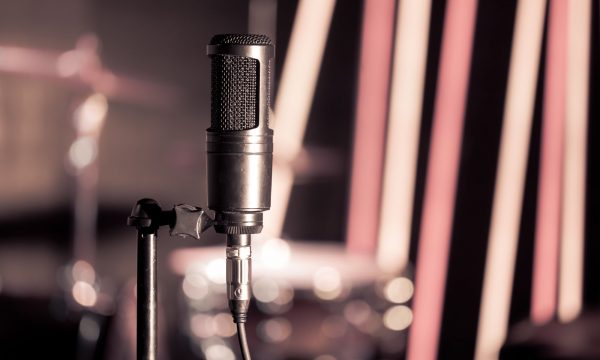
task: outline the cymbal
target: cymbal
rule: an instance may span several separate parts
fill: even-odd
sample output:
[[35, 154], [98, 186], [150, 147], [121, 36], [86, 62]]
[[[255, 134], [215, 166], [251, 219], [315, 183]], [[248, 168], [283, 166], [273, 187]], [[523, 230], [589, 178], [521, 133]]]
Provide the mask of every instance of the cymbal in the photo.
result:
[[0, 73], [38, 78], [54, 82], [62, 86], [74, 88], [80, 91], [101, 93], [110, 99], [140, 105], [158, 107], [173, 107], [180, 101], [181, 97], [180, 91], [173, 87], [159, 84], [116, 73], [104, 67], [98, 54], [98, 40], [94, 35], [86, 34], [79, 39], [75, 48], [64, 52], [32, 48], [0, 45]]

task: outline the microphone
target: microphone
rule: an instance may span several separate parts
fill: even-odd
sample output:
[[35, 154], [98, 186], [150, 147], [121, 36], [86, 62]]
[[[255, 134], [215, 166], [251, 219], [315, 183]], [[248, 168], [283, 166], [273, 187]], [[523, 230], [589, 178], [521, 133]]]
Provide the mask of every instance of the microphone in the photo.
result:
[[208, 207], [215, 212], [214, 227], [217, 233], [227, 234], [226, 263], [227, 295], [234, 322], [240, 324], [245, 322], [250, 301], [251, 253], [251, 235], [261, 232], [263, 225], [263, 212], [270, 209], [271, 198], [273, 131], [268, 127], [270, 94], [270, 71], [274, 50], [271, 40], [267, 36], [246, 34], [225, 34], [214, 36], [207, 47], [207, 53], [211, 60], [211, 125], [207, 132], [207, 161]]

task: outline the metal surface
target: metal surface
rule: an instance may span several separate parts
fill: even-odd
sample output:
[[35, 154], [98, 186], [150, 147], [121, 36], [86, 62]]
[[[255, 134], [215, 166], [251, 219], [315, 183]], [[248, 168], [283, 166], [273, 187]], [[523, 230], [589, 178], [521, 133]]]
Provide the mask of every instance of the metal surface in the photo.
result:
[[137, 283], [137, 360], [156, 360], [157, 348], [157, 284], [156, 247], [157, 237], [156, 233], [145, 233], [139, 230], [138, 235]]
[[250, 285], [252, 272], [250, 239], [251, 235], [247, 234], [241, 235], [227, 235], [226, 262], [226, 281], [229, 306], [232, 311], [235, 323], [245, 322], [251, 296], [251, 289]]
[[157, 231], [160, 226], [170, 224], [173, 212], [163, 212], [159, 204], [156, 200], [145, 198], [137, 202], [127, 220], [127, 225], [136, 227], [138, 231], [137, 266], [137, 355], [137, 360], [156, 360], [157, 356]]
[[171, 229], [171, 235], [189, 236], [199, 239], [201, 233], [208, 229], [214, 222], [202, 208], [189, 205], [178, 205], [169, 211], [163, 211], [159, 204], [156, 200], [146, 198], [138, 201], [134, 207], [127, 221], [128, 226], [135, 226], [138, 232], [137, 277], [137, 359], [144, 360], [155, 360], [157, 356], [157, 234], [158, 227], [168, 225]]
[[173, 223], [169, 224], [171, 228], [170, 233], [171, 236], [176, 236], [192, 237], [199, 240], [201, 236], [201, 234], [213, 225], [214, 221], [206, 212], [204, 209], [191, 205], [181, 204], [175, 206], [173, 209]]
[[[271, 40], [264, 35], [234, 34], [226, 34], [213, 37], [207, 48], [207, 53], [212, 60], [211, 127], [207, 131], [207, 155], [208, 207], [215, 211], [215, 231], [227, 234], [226, 265], [227, 292], [230, 309], [235, 323], [245, 323], [251, 296], [251, 261], [250, 234], [260, 233], [263, 227], [262, 212], [270, 209], [271, 199], [273, 144], [273, 132], [268, 126], [270, 107], [270, 69], [274, 51]], [[238, 333], [245, 358], [250, 358], [244, 334]]]
[[[207, 48], [207, 53], [215, 63], [222, 61], [224, 57], [235, 56], [258, 60], [258, 69], [255, 80], [249, 82], [257, 86], [253, 94], [258, 94], [255, 112], [245, 112], [234, 107], [244, 105], [232, 97], [213, 93], [212, 97], [216, 97], [228, 103], [213, 102], [213, 107], [218, 106], [235, 114], [244, 113], [250, 118], [243, 123], [257, 123], [253, 129], [225, 131], [220, 129], [227, 128], [226, 124], [218, 124], [207, 130], [207, 158], [208, 202], [209, 208], [217, 212], [215, 228], [217, 232], [232, 234], [249, 233], [259, 233], [262, 229], [262, 216], [257, 216], [270, 208], [271, 196], [273, 133], [268, 127], [269, 109], [270, 71], [271, 61], [274, 55], [274, 48], [265, 36], [227, 34], [215, 36]], [[234, 88], [245, 88], [238, 83], [248, 80], [234, 77], [232, 73], [213, 72], [213, 84], [227, 84]], [[240, 224], [240, 214], [246, 214], [244, 224]], [[228, 121], [222, 115], [212, 121]], [[213, 117], [224, 112], [212, 111]], [[227, 87], [219, 86], [222, 91]]]

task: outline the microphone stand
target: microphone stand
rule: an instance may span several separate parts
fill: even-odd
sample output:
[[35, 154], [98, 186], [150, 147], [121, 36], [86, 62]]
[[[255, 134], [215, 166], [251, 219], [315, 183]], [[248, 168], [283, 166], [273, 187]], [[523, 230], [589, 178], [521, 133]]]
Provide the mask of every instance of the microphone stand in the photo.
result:
[[203, 209], [189, 205], [178, 205], [168, 211], [163, 211], [158, 202], [152, 199], [145, 198], [138, 201], [134, 207], [126, 225], [136, 227], [138, 231], [137, 238], [138, 242], [137, 253], [137, 324], [136, 332], [137, 336], [137, 360], [157, 360], [157, 250], [158, 228], [166, 225], [170, 226], [170, 235], [190, 236], [200, 240], [200, 234], [212, 226], [214, 221]]

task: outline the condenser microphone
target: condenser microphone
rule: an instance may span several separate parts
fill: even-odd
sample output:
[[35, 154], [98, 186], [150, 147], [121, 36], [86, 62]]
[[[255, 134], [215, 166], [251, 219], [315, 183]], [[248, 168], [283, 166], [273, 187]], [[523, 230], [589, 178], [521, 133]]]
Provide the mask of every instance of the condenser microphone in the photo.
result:
[[227, 235], [226, 261], [227, 294], [234, 321], [239, 324], [245, 322], [251, 294], [250, 284], [251, 268], [251, 234], [261, 233], [263, 225], [263, 212], [270, 208], [272, 172], [273, 131], [268, 127], [270, 94], [270, 71], [274, 50], [271, 40], [267, 36], [246, 34], [225, 34], [213, 36], [207, 48], [207, 53], [211, 60], [211, 125], [207, 132], [207, 161], [208, 207], [215, 212], [215, 231]]

